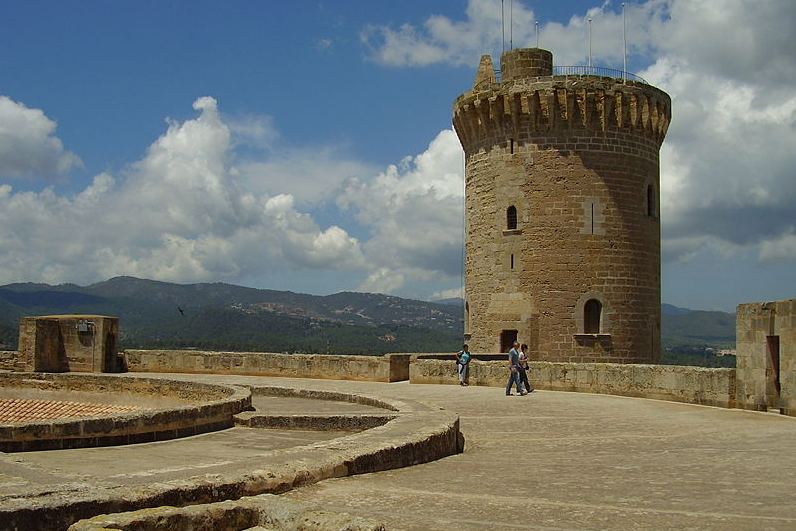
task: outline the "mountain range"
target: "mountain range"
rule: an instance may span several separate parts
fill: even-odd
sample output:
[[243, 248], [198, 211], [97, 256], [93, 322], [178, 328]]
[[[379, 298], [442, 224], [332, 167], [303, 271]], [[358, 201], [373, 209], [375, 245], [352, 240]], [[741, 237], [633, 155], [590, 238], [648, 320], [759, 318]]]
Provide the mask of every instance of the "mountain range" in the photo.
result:
[[[324, 296], [243, 287], [224, 283], [178, 284], [127, 277], [117, 277], [88, 286], [19, 283], [0, 286], [0, 349], [17, 347], [18, 321], [23, 316], [57, 314], [93, 314], [120, 317], [120, 348], [198, 348], [212, 350], [249, 350], [253, 351], [380, 354], [388, 352], [450, 352], [459, 349], [463, 330], [463, 300], [458, 298], [429, 302], [378, 294], [345, 292]], [[664, 304], [662, 308], [662, 337], [664, 348], [692, 345], [732, 348], [735, 340], [735, 315], [730, 313], [692, 310]]]
[[73, 284], [54, 285], [23, 283], [0, 286], [0, 341], [10, 348], [16, 348], [16, 331], [20, 317], [30, 315], [67, 314], [93, 314], [120, 317], [120, 348], [188, 348], [293, 352], [314, 352], [378, 354], [388, 352], [452, 351], [460, 347], [462, 331], [462, 310], [460, 306], [419, 301], [378, 294], [343, 292], [326, 296], [319, 296], [283, 291], [250, 288], [221, 283], [183, 285], [128, 277], [118, 277], [84, 287]]

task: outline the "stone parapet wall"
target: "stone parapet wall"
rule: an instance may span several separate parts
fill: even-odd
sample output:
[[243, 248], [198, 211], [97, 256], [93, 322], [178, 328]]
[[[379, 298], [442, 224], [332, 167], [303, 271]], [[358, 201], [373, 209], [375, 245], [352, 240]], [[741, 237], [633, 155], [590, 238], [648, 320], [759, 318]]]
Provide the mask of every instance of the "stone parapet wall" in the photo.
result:
[[[657, 156], [657, 149], [663, 141], [671, 119], [671, 101], [669, 96], [659, 89], [640, 82], [590, 75], [551, 76], [514, 79], [465, 92], [455, 100], [453, 108], [453, 123], [467, 154], [482, 149], [488, 150], [508, 135], [520, 142], [549, 137], [552, 143], [561, 142], [562, 137], [585, 132], [602, 134], [617, 133], [631, 144], [609, 144], [611, 152], [624, 153], [633, 150]], [[601, 142], [583, 146], [587, 150], [606, 151], [606, 145]]]
[[187, 350], [126, 350], [124, 354], [127, 370], [134, 372], [234, 374], [245, 375], [275, 376], [388, 382], [408, 380], [409, 376], [409, 366], [410, 354], [390, 354], [382, 356], [282, 354], [272, 353], [240, 352], [214, 352]]
[[[724, 407], [735, 407], [735, 369], [680, 366], [632, 364], [532, 362], [529, 371], [529, 380], [535, 389], [595, 393], [656, 399]], [[426, 359], [415, 359], [410, 365], [410, 383], [458, 384], [456, 366], [453, 361]], [[471, 385], [502, 387], [506, 385], [509, 373], [506, 361], [488, 362], [472, 361], [470, 365], [469, 381]]]
[[19, 328], [19, 348], [17, 363], [22, 366], [22, 370], [40, 372], [118, 372], [118, 318], [98, 315], [75, 315], [30, 316], [21, 318]]

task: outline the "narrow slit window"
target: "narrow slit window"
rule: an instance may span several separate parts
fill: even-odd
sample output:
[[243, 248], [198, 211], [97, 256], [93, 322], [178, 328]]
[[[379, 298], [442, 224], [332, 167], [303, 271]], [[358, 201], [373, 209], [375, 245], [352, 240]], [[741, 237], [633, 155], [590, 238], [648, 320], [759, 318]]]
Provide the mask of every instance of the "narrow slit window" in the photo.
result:
[[514, 270], [514, 254], [511, 254], [510, 257], [510, 269]]
[[507, 210], [507, 230], [513, 230], [517, 229], [517, 210], [515, 206], [510, 206]]
[[513, 154], [514, 154], [514, 139], [510, 139], [510, 153]]
[[652, 184], [647, 186], [647, 215], [650, 217], [656, 217], [657, 214], [656, 209], [656, 205], [655, 190]]

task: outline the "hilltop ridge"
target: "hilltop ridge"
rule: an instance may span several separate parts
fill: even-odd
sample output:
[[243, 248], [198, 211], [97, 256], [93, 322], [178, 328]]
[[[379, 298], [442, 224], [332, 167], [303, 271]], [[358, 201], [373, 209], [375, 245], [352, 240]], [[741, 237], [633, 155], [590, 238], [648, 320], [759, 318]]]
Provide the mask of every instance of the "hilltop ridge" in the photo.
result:
[[388, 352], [448, 351], [459, 347], [463, 331], [461, 307], [378, 294], [346, 292], [323, 296], [245, 287], [222, 283], [179, 284], [128, 277], [116, 277], [84, 287], [73, 284], [51, 285], [36, 283], [19, 283], [0, 286], [0, 341], [15, 348], [17, 323], [21, 316], [74, 313], [114, 315], [120, 317], [120, 348], [221, 348], [229, 350], [260, 350], [286, 352], [339, 352], [377, 354]]
[[[54, 286], [42, 283], [17, 283], [0, 286], [0, 344], [0, 348], [16, 348], [19, 320], [21, 316], [78, 313], [113, 315], [120, 318], [120, 348], [195, 348], [286, 352], [351, 353], [378, 354], [389, 352], [447, 352], [459, 349], [463, 332], [463, 301], [459, 298], [430, 302], [372, 293], [342, 292], [324, 296], [246, 287], [225, 283], [180, 284], [122, 276], [85, 286], [69, 283]], [[734, 348], [734, 314], [687, 309], [665, 304], [662, 308], [662, 337], [665, 363], [668, 353], [699, 351], [691, 357], [705, 360], [705, 349]], [[681, 364], [689, 361], [681, 355], [672, 358]]]

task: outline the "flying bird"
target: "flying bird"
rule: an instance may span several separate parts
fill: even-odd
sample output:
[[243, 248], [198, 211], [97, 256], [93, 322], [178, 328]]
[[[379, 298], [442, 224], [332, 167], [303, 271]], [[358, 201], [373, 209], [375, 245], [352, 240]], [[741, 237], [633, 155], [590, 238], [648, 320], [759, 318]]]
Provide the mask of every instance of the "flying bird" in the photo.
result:
[[184, 310], [178, 305], [177, 308], [180, 313], [184, 316], [185, 314]]

